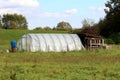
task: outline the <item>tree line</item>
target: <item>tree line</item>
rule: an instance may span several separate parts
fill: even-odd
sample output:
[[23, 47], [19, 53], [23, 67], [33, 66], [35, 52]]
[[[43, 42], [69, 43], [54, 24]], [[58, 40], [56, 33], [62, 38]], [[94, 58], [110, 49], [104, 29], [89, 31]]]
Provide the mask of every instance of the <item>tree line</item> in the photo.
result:
[[100, 28], [100, 34], [105, 37], [108, 38], [110, 38], [112, 40], [117, 44], [119, 44], [120, 42], [120, 0], [109, 0], [111, 1], [106, 1], [108, 2], [104, 5], [108, 8], [106, 10], [105, 8], [106, 15], [104, 19], [99, 22]]
[[[2, 16], [0, 16], [0, 28], [3, 29], [28, 29], [28, 25], [26, 24], [28, 24], [26, 19], [23, 15], [15, 14], [5, 14]], [[71, 30], [72, 28], [72, 26], [67, 22], [61, 21], [63, 22], [58, 23], [56, 27], [53, 28], [53, 30]], [[51, 27], [47, 26], [43, 28], [41, 27], [35, 27], [34, 30], [39, 30], [43, 29], [47, 30], [51, 30]]]
[[83, 33], [87, 33], [89, 34], [102, 36], [108, 40], [105, 40], [109, 43], [111, 43], [120, 44], [120, 0], [110, 0], [106, 2], [105, 5], [106, 9], [104, 10], [106, 14], [107, 15], [103, 18], [105, 19], [99, 19], [101, 20], [97, 23], [91, 25], [91, 23], [89, 21], [85, 20], [83, 21], [84, 25], [83, 23], [83, 28], [81, 32]]
[[48, 26], [46, 26], [42, 28], [43, 27], [37, 27], [33, 29], [35, 30], [44, 30], [42, 29], [47, 30], [72, 30], [72, 27], [68, 22], [62, 21], [58, 23], [57, 26], [52, 28]]

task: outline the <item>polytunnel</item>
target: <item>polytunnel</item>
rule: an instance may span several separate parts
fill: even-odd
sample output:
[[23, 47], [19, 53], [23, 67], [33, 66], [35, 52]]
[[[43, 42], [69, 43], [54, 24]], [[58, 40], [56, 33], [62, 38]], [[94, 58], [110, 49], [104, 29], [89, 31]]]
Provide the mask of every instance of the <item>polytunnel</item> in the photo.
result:
[[67, 51], [76, 51], [80, 50], [84, 48], [84, 46], [83, 46], [81, 41], [77, 34], [26, 34], [24, 35], [23, 35], [19, 41], [18, 40], [17, 47], [18, 51], [22, 51], [35, 52], [60, 52], [64, 51], [62, 52]]

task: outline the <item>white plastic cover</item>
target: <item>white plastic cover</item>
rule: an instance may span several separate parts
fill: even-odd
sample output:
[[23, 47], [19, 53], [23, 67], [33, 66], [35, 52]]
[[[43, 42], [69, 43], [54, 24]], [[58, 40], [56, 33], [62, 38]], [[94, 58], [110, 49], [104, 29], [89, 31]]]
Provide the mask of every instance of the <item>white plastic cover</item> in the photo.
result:
[[48, 52], [52, 51], [55, 52], [70, 51], [80, 50], [84, 48], [79, 37], [75, 34], [26, 34], [22, 36], [22, 37], [18, 42], [18, 43], [17, 47], [19, 51], [24, 51], [35, 52], [40, 51], [44, 52]]

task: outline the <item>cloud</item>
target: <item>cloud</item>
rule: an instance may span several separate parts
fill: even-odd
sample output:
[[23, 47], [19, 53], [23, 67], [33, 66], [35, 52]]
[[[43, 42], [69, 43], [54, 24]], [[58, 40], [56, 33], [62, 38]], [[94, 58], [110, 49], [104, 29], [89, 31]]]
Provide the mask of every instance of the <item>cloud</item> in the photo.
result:
[[76, 9], [72, 9], [64, 11], [68, 14], [74, 14], [78, 12], [78, 10]]
[[77, 9], [72, 9], [61, 12], [55, 12], [41, 11], [39, 2], [37, 1], [39, 0], [0, 0], [0, 14], [4, 14], [8, 13], [12, 14], [15, 13], [22, 14], [26, 16], [31, 16], [29, 15], [33, 16], [38, 17], [36, 16], [41, 17], [49, 17], [47, 18], [51, 17], [55, 18], [66, 17], [70, 17], [72, 15], [76, 14], [78, 12]]
[[8, 13], [12, 14], [15, 13], [21, 14], [20, 10], [16, 8], [0, 8], [0, 14], [4, 14]]
[[35, 11], [35, 9], [39, 7], [39, 2], [36, 0], [0, 0], [0, 14], [4, 14], [8, 13], [13, 14], [14, 13], [21, 14], [29, 16]]
[[43, 18], [44, 17], [48, 17], [61, 18], [61, 17], [64, 18], [69, 17], [77, 13], [77, 9], [69, 9], [71, 10], [67, 10], [63, 12], [45, 12], [47, 11], [43, 12], [42, 13]]
[[12, 7], [10, 8], [17, 7], [38, 7], [39, 6], [39, 2], [36, 0], [0, 0], [0, 8], [6, 8], [10, 7], [8, 8]]
[[98, 14], [104, 14], [104, 11], [105, 7], [90, 7], [89, 9], [92, 13], [93, 14], [97, 15]]
[[65, 17], [69, 17], [69, 15], [64, 13], [56, 12], [43, 12], [43, 16], [46, 17], [52, 17], [56, 18]]
[[35, 8], [0, 8], [0, 13], [1, 15], [9, 13], [10, 14], [15, 14], [13, 13], [21, 14], [28, 17], [29, 16], [36, 15], [34, 14], [36, 10], [33, 9]]

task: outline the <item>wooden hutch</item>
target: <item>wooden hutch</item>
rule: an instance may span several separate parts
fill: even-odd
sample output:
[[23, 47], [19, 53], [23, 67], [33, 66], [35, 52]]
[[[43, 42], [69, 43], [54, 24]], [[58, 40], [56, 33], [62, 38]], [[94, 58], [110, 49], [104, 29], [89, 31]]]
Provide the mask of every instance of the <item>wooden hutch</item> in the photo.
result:
[[104, 39], [100, 36], [96, 36], [88, 34], [78, 34], [78, 35], [80, 38], [85, 48], [91, 50], [92, 49], [99, 48], [103, 48], [104, 46]]

